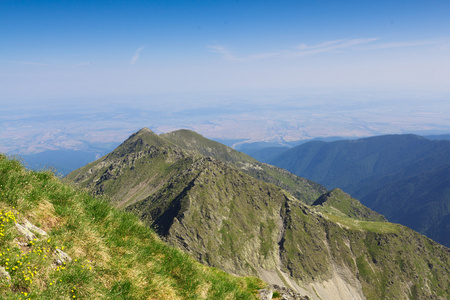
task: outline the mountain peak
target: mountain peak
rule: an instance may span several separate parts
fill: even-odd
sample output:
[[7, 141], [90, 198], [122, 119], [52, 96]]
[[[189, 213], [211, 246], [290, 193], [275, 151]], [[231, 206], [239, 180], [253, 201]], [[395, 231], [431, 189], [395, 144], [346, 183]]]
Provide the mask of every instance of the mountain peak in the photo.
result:
[[158, 135], [148, 128], [146, 127], [145, 127], [130, 135], [130, 136], [125, 142], [132, 139], [136, 137], [141, 137], [146, 136], [155, 137], [155, 136], [157, 137]]
[[145, 127], [141, 129], [132, 135], [147, 134], [151, 134], [155, 135], [157, 134], [153, 132], [153, 131], [146, 127]]
[[187, 129], [180, 129], [178, 130], [173, 131], [160, 135], [163, 137], [172, 138], [176, 137], [180, 139], [185, 139], [204, 140], [208, 140], [200, 134], [194, 131]]
[[178, 133], [187, 133], [199, 135], [198, 133], [192, 130], [188, 129], [180, 129], [176, 130], [171, 132], [169, 132], [173, 134]]
[[118, 154], [119, 156], [153, 146], [158, 147], [163, 146], [169, 144], [169, 142], [159, 136], [148, 128], [145, 127], [134, 133], [117, 148], [112, 153]]

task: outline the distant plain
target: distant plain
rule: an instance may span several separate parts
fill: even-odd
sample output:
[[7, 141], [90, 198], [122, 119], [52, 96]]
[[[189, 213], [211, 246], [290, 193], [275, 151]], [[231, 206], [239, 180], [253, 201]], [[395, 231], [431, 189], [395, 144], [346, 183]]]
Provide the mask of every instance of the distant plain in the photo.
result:
[[44, 100], [38, 103], [7, 103], [0, 111], [0, 152], [8, 154], [28, 155], [50, 150], [70, 150], [106, 153], [111, 150], [132, 133], [143, 127], [148, 127], [158, 134], [184, 128], [193, 130], [209, 138], [224, 142], [235, 147], [242, 143], [269, 142], [284, 145], [288, 142], [324, 137], [358, 138], [386, 134], [412, 133], [421, 135], [450, 134], [450, 101], [443, 95], [420, 93], [403, 94], [384, 92], [351, 92], [309, 93], [294, 92], [290, 93], [273, 91], [269, 93], [216, 94], [191, 95], [187, 94], [159, 95], [131, 99], [86, 99], [67, 101], [62, 105], [56, 101]]

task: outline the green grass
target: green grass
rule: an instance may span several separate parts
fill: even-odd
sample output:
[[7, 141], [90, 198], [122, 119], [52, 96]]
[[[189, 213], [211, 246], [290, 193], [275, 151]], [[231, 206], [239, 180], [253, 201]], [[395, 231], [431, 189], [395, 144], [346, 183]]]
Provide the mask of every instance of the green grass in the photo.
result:
[[[10, 273], [11, 281], [4, 278], [0, 280], [0, 299], [219, 299], [256, 299], [256, 291], [264, 285], [260, 279], [245, 277], [237, 278], [216, 269], [206, 267], [198, 263], [180, 251], [165, 244], [134, 215], [112, 208], [106, 201], [64, 184], [49, 171], [42, 172], [26, 171], [18, 161], [0, 155], [0, 265]], [[47, 232], [48, 236], [38, 237], [36, 241], [27, 242], [15, 229], [14, 222], [22, 223], [25, 218]], [[54, 265], [55, 256], [53, 252], [58, 248], [67, 253], [73, 260], [61, 266]], [[18, 241], [22, 242], [24, 246], [18, 246]]]
[[370, 267], [366, 261], [365, 257], [364, 256], [360, 256], [356, 258], [357, 268], [358, 266], [359, 273], [366, 281], [370, 281], [374, 275], [372, 269], [371, 271]]
[[323, 212], [324, 216], [333, 222], [342, 225], [347, 228], [353, 230], [361, 230], [370, 232], [381, 233], [399, 233], [399, 225], [391, 223], [385, 222], [379, 222], [363, 221], [351, 218]]
[[383, 222], [387, 220], [381, 215], [364, 206], [360, 202], [344, 192], [338, 188], [335, 189], [324, 194], [315, 201], [313, 205], [317, 210], [338, 216], [343, 217], [348, 217], [360, 220], [365, 221]]

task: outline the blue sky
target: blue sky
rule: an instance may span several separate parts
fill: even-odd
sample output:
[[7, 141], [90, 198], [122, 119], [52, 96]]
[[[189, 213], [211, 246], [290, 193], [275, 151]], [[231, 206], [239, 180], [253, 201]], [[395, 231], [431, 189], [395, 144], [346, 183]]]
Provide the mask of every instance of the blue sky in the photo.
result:
[[292, 91], [312, 90], [323, 91], [343, 90], [406, 91], [421, 91], [450, 94], [450, 1], [443, 0], [375, 1], [362, 0], [354, 1], [300, 1], [38, 1], [0, 0], [0, 93], [2, 101], [91, 98], [108, 97], [129, 97], [171, 93], [225, 92], [238, 94], [243, 91], [287, 90]]

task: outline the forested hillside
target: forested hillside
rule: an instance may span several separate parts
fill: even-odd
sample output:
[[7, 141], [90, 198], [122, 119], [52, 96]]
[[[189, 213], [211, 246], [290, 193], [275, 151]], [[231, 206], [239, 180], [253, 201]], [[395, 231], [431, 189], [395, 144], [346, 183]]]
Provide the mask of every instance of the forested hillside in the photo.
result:
[[413, 135], [389, 135], [353, 140], [348, 140], [332, 142], [310, 142], [293, 148], [273, 158], [270, 162], [295, 174], [312, 180], [324, 185], [329, 189], [340, 188], [349, 193], [369, 207], [382, 214], [391, 222], [398, 222], [429, 236], [448, 246], [448, 238], [450, 231], [445, 220], [450, 212], [450, 141], [444, 140], [429, 140], [425, 138]]

